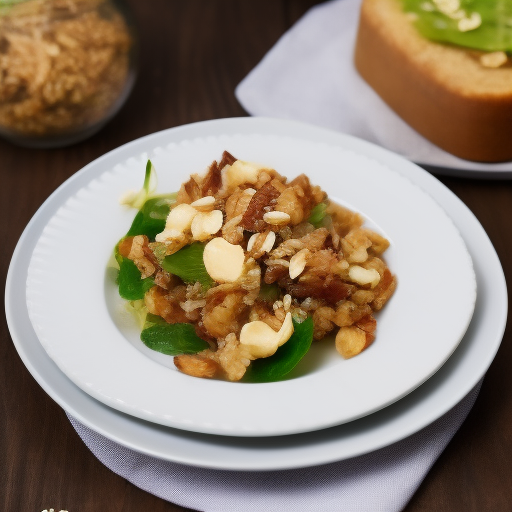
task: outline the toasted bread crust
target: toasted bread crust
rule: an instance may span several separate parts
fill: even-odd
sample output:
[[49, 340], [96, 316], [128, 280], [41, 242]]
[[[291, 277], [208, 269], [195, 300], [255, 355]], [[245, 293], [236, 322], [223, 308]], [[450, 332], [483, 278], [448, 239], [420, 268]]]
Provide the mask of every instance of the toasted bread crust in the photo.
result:
[[355, 54], [355, 65], [361, 75], [393, 110], [412, 127], [432, 142], [448, 152], [465, 159], [486, 162], [497, 162], [512, 160], [512, 66], [510, 62], [498, 69], [483, 68], [478, 59], [478, 52], [432, 42], [427, 40], [420, 35], [403, 12], [397, 0], [363, 0]]

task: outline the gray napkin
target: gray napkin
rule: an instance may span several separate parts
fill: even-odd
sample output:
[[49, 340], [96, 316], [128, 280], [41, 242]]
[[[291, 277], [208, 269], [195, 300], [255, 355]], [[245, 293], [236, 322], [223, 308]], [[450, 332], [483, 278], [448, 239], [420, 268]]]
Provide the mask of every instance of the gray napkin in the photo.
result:
[[461, 425], [472, 407], [480, 389], [480, 382], [462, 401], [446, 414], [419, 432], [395, 444], [368, 454], [340, 462], [308, 468], [280, 471], [256, 472], [227, 471], [198, 468], [161, 460], [133, 451], [114, 442], [86, 427], [68, 415], [70, 422], [89, 449], [108, 468], [142, 489], [164, 499], [185, 507], [207, 512], [367, 512], [397, 512], [404, 508], [433, 464]]
[[414, 162], [454, 169], [446, 174], [502, 178], [512, 176], [512, 162], [493, 164], [484, 164], [460, 159], [438, 148], [412, 129], [384, 103], [368, 84], [359, 76], [352, 62], [361, 0], [335, 0], [314, 7], [286, 33], [236, 89], [236, 96], [243, 107], [252, 115], [298, 120], [344, 132], [377, 144], [402, 155]]

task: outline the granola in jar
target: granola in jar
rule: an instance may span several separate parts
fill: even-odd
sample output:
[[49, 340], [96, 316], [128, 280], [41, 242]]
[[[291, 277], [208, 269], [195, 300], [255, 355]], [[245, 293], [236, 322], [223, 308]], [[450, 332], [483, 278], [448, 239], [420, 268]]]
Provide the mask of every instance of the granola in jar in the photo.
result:
[[0, 133], [13, 141], [30, 146], [59, 146], [79, 140], [95, 132], [117, 111], [130, 91], [134, 78], [134, 37], [124, 15], [111, 0], [30, 0], [8, 6], [4, 4], [0, 11]]

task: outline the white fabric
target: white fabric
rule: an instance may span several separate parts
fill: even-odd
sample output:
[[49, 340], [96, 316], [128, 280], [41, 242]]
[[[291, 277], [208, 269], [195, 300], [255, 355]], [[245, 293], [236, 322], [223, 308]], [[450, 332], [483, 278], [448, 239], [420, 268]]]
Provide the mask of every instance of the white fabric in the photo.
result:
[[348, 460], [316, 467], [294, 470], [263, 472], [246, 472], [226, 471], [196, 468], [159, 460], [124, 447], [87, 428], [68, 415], [73, 426], [92, 453], [107, 467], [140, 488], [164, 499], [188, 508], [208, 512], [395, 512], [403, 509], [433, 464], [465, 419], [477, 397], [480, 387], [480, 383], [461, 402], [445, 415], [413, 436], [380, 450]]
[[257, 66], [236, 88], [236, 97], [250, 115], [289, 119], [307, 122], [350, 134], [377, 144], [396, 152], [417, 163], [472, 171], [512, 171], [512, 162], [493, 164], [484, 164], [463, 160], [447, 153], [431, 143], [412, 129], [386, 105], [367, 83], [358, 74], [353, 63], [353, 54], [361, 0], [335, 0], [314, 7], [285, 34]]

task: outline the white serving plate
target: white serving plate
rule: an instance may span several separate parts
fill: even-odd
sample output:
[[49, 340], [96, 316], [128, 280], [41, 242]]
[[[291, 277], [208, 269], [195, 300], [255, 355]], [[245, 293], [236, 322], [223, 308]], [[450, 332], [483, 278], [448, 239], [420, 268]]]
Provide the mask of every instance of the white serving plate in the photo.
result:
[[[271, 436], [307, 432], [345, 423], [382, 409], [417, 388], [444, 364], [464, 335], [473, 314], [476, 294], [476, 282], [471, 258], [456, 227], [437, 202], [416, 185], [384, 163], [348, 147], [265, 133], [218, 132], [215, 128], [206, 136], [154, 144], [149, 151], [135, 152], [136, 142], [122, 148], [114, 165], [102, 157], [81, 170], [82, 187], [65, 198], [44, 228], [33, 252], [27, 278], [27, 302], [30, 319], [43, 347], [67, 377], [91, 396], [113, 408], [145, 420], [190, 431], [233, 436]], [[116, 242], [126, 233], [136, 212], [119, 206], [118, 198], [128, 189], [140, 187], [148, 156], [158, 170], [160, 193], [176, 191], [190, 174], [204, 169], [226, 149], [243, 160], [259, 161], [290, 178], [305, 172], [335, 200], [360, 212], [392, 243], [385, 256], [399, 283], [396, 293], [378, 316], [377, 339], [371, 347], [355, 358], [346, 361], [336, 353], [332, 339], [316, 344], [317, 357], [306, 357], [292, 379], [264, 384], [246, 384], [193, 378], [176, 371], [171, 357], [149, 350], [139, 339], [140, 328], [126, 309], [106, 268]]]
[[[370, 452], [409, 436], [437, 419], [460, 401], [481, 379], [490, 365], [500, 345], [507, 319], [507, 291], [503, 272], [494, 248], [479, 222], [465, 205], [440, 182], [418, 167], [379, 147], [330, 131], [298, 123], [265, 119], [244, 118], [199, 123], [161, 132], [136, 141], [134, 151], [139, 153], [172, 138], [176, 141], [203, 136], [216, 130], [221, 132], [283, 134], [316, 142], [321, 141], [356, 150], [362, 149], [370, 156], [392, 167], [398, 172], [420, 186], [439, 202], [455, 223], [465, 240], [474, 263], [479, 291], [471, 324], [458, 348], [441, 369], [423, 385], [396, 403], [367, 417], [333, 428], [304, 434], [271, 438], [247, 438], [205, 435], [173, 429], [128, 416], [97, 401], [73, 384], [58, 368], [43, 349], [29, 321], [24, 287], [18, 284], [25, 281], [32, 251], [44, 227], [66, 197], [82, 187], [81, 174], [77, 175], [54, 193], [40, 209], [26, 228], [15, 250], [8, 273], [5, 298], [7, 320], [14, 344], [25, 365], [37, 381], [54, 400], [81, 423], [128, 448], [169, 461], [209, 468], [249, 471], [287, 469], [333, 462]], [[107, 164], [117, 159], [121, 148], [103, 157]]]

